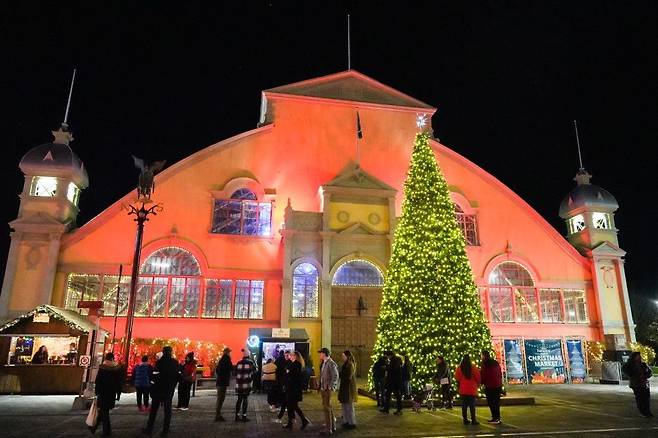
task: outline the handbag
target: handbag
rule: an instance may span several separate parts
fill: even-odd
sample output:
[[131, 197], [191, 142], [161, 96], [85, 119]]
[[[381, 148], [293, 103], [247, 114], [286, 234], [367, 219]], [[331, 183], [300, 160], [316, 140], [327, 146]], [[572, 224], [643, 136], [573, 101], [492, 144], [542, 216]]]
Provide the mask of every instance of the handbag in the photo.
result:
[[94, 399], [90, 408], [89, 412], [85, 421], [85, 424], [90, 427], [95, 427], [97, 423], [98, 412], [97, 405], [97, 401], [98, 400]]
[[440, 383], [441, 385], [445, 385], [449, 384], [449, 379], [446, 377], [440, 379]]

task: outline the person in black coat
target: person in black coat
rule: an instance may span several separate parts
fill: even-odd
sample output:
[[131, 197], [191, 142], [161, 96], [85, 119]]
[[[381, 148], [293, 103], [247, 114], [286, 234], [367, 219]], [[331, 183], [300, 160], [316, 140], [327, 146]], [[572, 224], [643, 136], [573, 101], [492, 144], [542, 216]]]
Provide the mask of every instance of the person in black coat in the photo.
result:
[[172, 406], [172, 401], [176, 386], [179, 380], [179, 365], [175, 358], [172, 357], [172, 348], [169, 346], [164, 346], [162, 353], [162, 357], [156, 362], [153, 373], [153, 383], [151, 387], [151, 395], [153, 400], [147, 426], [144, 431], [148, 436], [152, 433], [159, 406], [164, 404], [164, 424], [162, 432], [163, 437], [167, 435], [170, 427]]
[[384, 406], [381, 412], [385, 413], [389, 413], [391, 399], [391, 395], [395, 395], [397, 404], [397, 409], [395, 413], [397, 415], [402, 415], [402, 399], [401, 395], [402, 385], [402, 361], [398, 356], [391, 352], [386, 352], [389, 359], [386, 369], [385, 386], [385, 397]]
[[286, 392], [287, 398], [288, 422], [283, 428], [292, 429], [296, 413], [300, 417], [302, 422], [301, 429], [305, 429], [310, 422], [305, 416], [298, 404], [302, 401], [303, 397], [304, 373], [304, 360], [298, 350], [290, 354], [291, 361], [288, 368], [287, 379], [287, 388]]
[[373, 365], [373, 381], [375, 390], [377, 405], [383, 407], [384, 403], [384, 397], [385, 393], [384, 384], [387, 363], [387, 359], [385, 356], [381, 356]]
[[100, 424], [102, 424], [102, 436], [111, 436], [111, 427], [109, 415], [109, 411], [115, 407], [115, 402], [121, 391], [121, 386], [123, 374], [122, 369], [114, 361], [114, 356], [112, 352], [105, 354], [105, 359], [99, 368], [95, 381], [96, 402], [98, 411], [97, 424], [89, 428], [93, 435]]
[[217, 390], [216, 411], [215, 420], [216, 422], [225, 421], [224, 417], [221, 415], [221, 411], [225, 398], [227, 388], [230, 383], [230, 378], [233, 367], [230, 355], [232, 350], [228, 347], [223, 350], [223, 354], [216, 367], [216, 378], [217, 376], [216, 384]]
[[280, 409], [276, 419], [281, 420], [283, 417], [287, 408], [287, 393], [288, 373], [291, 362], [290, 357], [291, 353], [288, 351], [284, 352], [280, 352], [275, 364], [277, 366], [276, 377], [277, 385], [279, 393], [279, 399]]
[[652, 375], [651, 369], [646, 363], [642, 361], [641, 353], [636, 351], [632, 353], [631, 358], [623, 365], [622, 369], [629, 377], [629, 385], [633, 391], [638, 409], [643, 417], [648, 418], [653, 417], [650, 407], [650, 390], [649, 379]]

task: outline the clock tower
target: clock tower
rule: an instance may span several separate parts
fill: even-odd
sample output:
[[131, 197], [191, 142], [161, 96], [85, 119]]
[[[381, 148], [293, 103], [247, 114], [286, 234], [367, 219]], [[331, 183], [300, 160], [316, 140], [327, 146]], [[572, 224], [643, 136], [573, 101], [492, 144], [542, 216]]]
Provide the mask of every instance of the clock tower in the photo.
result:
[[614, 196], [604, 189], [590, 183], [591, 176], [582, 166], [574, 178], [576, 185], [563, 200], [558, 214], [566, 221], [568, 240], [577, 250], [591, 261], [593, 286], [598, 298], [598, 310], [602, 326], [600, 328], [605, 337], [607, 350], [624, 350], [628, 348], [628, 342], [635, 342], [635, 327], [631, 311], [623, 259], [625, 252], [619, 246], [614, 214], [619, 206]]
[[20, 204], [17, 218], [9, 223], [11, 230], [11, 241], [0, 300], [0, 318], [15, 316], [42, 304], [50, 304], [62, 235], [74, 227], [77, 215], [80, 192], [88, 186], [88, 178], [83, 164], [68, 144], [74, 139], [67, 124], [63, 123], [57, 131], [53, 131], [54, 141], [31, 148], [21, 159], [19, 166], [24, 176], [23, 190], [20, 194]]

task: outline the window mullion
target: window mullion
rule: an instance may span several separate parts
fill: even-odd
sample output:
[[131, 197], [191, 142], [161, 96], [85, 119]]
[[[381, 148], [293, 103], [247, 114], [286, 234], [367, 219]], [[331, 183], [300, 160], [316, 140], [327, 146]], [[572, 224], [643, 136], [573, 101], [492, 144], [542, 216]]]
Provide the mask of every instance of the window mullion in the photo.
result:
[[564, 295], [564, 291], [563, 289], [559, 289], [559, 296], [560, 306], [562, 314], [562, 323], [567, 323], [566, 303], [565, 304]]
[[539, 292], [539, 288], [534, 288], [536, 304], [537, 313], [538, 321], [539, 323], [543, 323], [543, 318], [542, 314], [543, 314], [541, 306]]
[[238, 234], [243, 235], [244, 233], [244, 219], [246, 206], [246, 202], [245, 201], [241, 201], [241, 206], [240, 225], [240, 233]]

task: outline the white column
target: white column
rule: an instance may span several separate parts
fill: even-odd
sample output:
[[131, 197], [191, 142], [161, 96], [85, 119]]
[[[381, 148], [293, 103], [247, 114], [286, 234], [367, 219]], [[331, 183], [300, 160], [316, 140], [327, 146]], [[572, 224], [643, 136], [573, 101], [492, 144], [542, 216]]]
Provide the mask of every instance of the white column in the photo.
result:
[[617, 271], [619, 282], [621, 297], [623, 303], [626, 326], [627, 337], [629, 341], [636, 342], [635, 330], [635, 326], [632, 314], [629, 298], [623, 259], [618, 259], [614, 261]]
[[13, 287], [18, 256], [18, 249], [23, 235], [19, 232], [13, 232], [11, 235], [11, 240], [2, 288], [0, 295], [0, 317], [4, 317], [9, 315], [9, 308]]
[[330, 255], [331, 235], [323, 233], [322, 239], [322, 252], [323, 256], [322, 271], [322, 282], [321, 297], [322, 309], [321, 313], [322, 321], [321, 329], [322, 333], [322, 347], [331, 348], [331, 337], [332, 323], [331, 318], [332, 296], [331, 290], [332, 286], [330, 273], [331, 265]]
[[45, 261], [46, 266], [44, 267], [42, 283], [38, 301], [35, 305], [48, 304], [52, 304], [51, 302], [55, 276], [57, 268], [60, 245], [60, 240], [61, 234], [57, 233], [49, 233], [49, 239], [50, 239], [47, 251], [47, 257]]
[[291, 254], [292, 250], [291, 246], [292, 232], [287, 230], [283, 232], [284, 253], [283, 258], [283, 273], [281, 287], [281, 307], [280, 326], [284, 328], [289, 327], [291, 295]]

